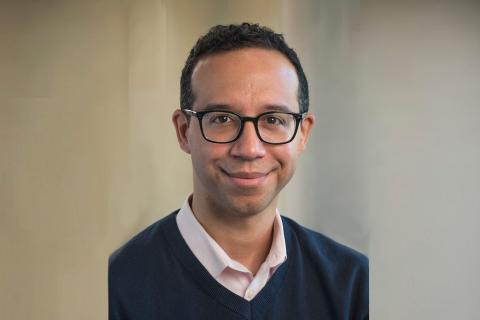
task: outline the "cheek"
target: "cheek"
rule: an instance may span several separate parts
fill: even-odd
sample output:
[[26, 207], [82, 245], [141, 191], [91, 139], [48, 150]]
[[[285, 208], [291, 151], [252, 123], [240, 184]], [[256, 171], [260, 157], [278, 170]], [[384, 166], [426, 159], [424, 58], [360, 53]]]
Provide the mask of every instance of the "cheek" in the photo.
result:
[[293, 176], [295, 172], [297, 158], [296, 157], [296, 152], [292, 152], [296, 149], [289, 148], [288, 150], [283, 150], [283, 152], [278, 155], [277, 160], [280, 164], [280, 168], [276, 176], [276, 184], [277, 184], [276, 188], [280, 190], [284, 188], [289, 182]]
[[192, 161], [195, 167], [201, 171], [206, 170], [210, 170], [214, 166], [217, 161], [223, 159], [227, 153], [225, 145], [216, 144], [205, 141], [202, 137], [198, 137], [202, 140], [194, 139], [191, 148], [191, 155]]
[[297, 144], [291, 143], [292, 144], [285, 145], [284, 148], [277, 150], [276, 155], [276, 159], [277, 159], [286, 175], [289, 175], [293, 174], [298, 156], [298, 148]]

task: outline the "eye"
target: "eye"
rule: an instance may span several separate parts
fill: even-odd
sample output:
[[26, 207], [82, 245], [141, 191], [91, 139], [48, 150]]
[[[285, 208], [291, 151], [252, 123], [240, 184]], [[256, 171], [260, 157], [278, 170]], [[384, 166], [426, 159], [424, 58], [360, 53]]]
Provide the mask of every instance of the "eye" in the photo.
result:
[[217, 115], [212, 117], [211, 122], [214, 123], [220, 124], [225, 123], [232, 121], [232, 119], [227, 115]]
[[284, 125], [285, 123], [284, 119], [281, 118], [273, 115], [270, 115], [265, 118], [265, 122], [269, 125]]
[[236, 122], [236, 120], [235, 115], [229, 113], [221, 112], [213, 112], [208, 114], [205, 118], [206, 122], [206, 124], [210, 125], [214, 125], [218, 126], [223, 125], [230, 125]]

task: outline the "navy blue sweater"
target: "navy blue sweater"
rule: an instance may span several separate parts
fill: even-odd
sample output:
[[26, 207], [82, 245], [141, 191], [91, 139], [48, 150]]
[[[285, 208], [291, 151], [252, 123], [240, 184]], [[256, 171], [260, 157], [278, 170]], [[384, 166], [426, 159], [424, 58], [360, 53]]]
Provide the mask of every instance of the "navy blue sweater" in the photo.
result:
[[270, 319], [280, 320], [319, 319], [351, 320], [368, 319], [368, 261], [366, 257], [355, 251], [337, 243], [322, 235], [301, 226], [290, 219], [282, 217], [287, 250], [287, 259], [276, 271], [266, 285], [253, 300], [248, 301], [226, 289], [214, 279], [192, 253], [181, 235], [176, 224], [176, 211], [141, 232], [111, 255], [109, 263], [109, 320], [172, 320], [193, 319], [197, 320]]

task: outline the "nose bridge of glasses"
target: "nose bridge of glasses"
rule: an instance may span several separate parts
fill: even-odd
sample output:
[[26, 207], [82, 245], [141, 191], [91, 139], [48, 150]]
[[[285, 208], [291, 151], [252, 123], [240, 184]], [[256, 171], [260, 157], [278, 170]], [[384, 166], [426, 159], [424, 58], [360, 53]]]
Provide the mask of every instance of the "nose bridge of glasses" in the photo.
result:
[[[244, 117], [240, 117], [242, 123], [242, 127], [239, 133], [240, 136], [244, 136], [246, 135], [245, 131], [251, 131], [253, 130], [253, 132], [249, 133], [247, 132], [247, 134], [253, 134], [256, 136], [254, 137], [258, 139], [261, 137], [258, 137], [257, 124], [258, 118], [256, 117], [250, 117], [242, 116]], [[247, 126], [247, 122], [251, 122], [251, 129], [246, 129]]]
[[250, 122], [254, 123], [254, 124], [258, 121], [258, 117], [251, 117], [245, 116], [241, 116], [240, 119], [241, 119], [243, 123]]

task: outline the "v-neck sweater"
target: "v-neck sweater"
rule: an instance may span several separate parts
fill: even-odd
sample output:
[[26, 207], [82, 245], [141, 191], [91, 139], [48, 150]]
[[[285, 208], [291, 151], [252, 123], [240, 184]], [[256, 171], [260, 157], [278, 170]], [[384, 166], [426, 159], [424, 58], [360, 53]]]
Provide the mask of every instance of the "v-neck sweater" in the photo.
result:
[[275, 214], [272, 229], [271, 245], [267, 256], [255, 274], [237, 260], [233, 259], [205, 229], [198, 220], [191, 209], [190, 201], [191, 197], [189, 195], [176, 216], [176, 220], [179, 231], [191, 251], [213, 278], [223, 286], [238, 295], [248, 300], [252, 300], [263, 288], [275, 271], [287, 258], [285, 241], [281, 216], [277, 208]]
[[191, 251], [179, 231], [176, 221], [177, 211], [149, 226], [111, 255], [109, 263], [109, 320], [196, 319], [200, 320], [259, 319], [274, 320], [309, 319], [333, 319], [337, 320], [368, 319], [368, 261], [365, 256], [318, 233], [305, 228], [288, 218], [282, 216], [288, 258], [276, 271], [261, 291], [250, 302], [225, 288], [213, 278]]

